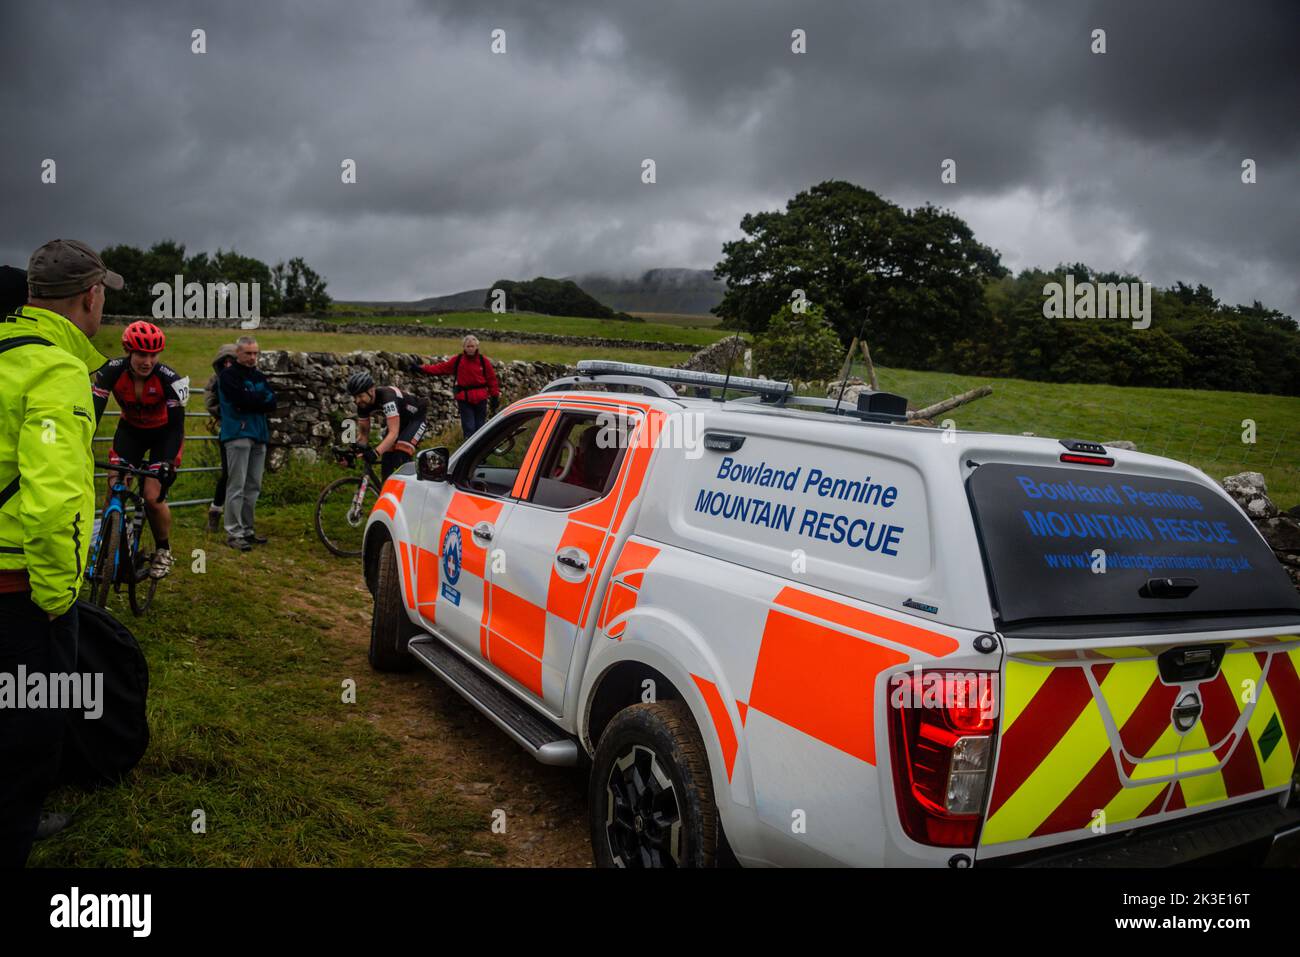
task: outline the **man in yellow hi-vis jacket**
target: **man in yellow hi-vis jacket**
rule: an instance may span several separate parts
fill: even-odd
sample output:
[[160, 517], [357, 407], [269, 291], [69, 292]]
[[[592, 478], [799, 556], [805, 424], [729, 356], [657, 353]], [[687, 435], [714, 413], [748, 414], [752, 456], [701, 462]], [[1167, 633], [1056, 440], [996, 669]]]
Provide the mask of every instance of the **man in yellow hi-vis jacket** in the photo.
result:
[[105, 360], [89, 343], [101, 322], [106, 287], [120, 290], [123, 282], [90, 247], [75, 241], [54, 239], [32, 255], [27, 274], [29, 303], [0, 321], [0, 622], [0, 852], [0, 867], [23, 866], [36, 833], [41, 805], [58, 769], [65, 714], [29, 694], [34, 678], [76, 672], [77, 615], [75, 605], [91, 540], [96, 503], [92, 446], [95, 423], [89, 377]]

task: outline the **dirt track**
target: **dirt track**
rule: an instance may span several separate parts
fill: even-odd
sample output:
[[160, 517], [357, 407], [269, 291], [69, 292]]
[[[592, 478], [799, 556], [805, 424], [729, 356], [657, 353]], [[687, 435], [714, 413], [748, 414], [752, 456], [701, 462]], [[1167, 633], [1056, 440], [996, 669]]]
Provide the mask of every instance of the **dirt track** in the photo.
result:
[[[364, 708], [368, 720], [422, 758], [432, 774], [420, 790], [456, 794], [482, 810], [485, 831], [489, 831], [494, 810], [504, 810], [506, 833], [492, 837], [500, 842], [507, 867], [590, 867], [592, 862], [586, 815], [586, 776], [577, 769], [548, 767], [538, 763], [455, 692], [422, 668], [407, 674], [374, 675], [383, 691]], [[340, 602], [334, 618], [334, 636], [345, 641], [358, 671], [370, 672], [366, 656], [369, 642], [370, 597], [353, 572], [341, 567], [337, 575], [338, 594], [356, 595], [356, 601]]]

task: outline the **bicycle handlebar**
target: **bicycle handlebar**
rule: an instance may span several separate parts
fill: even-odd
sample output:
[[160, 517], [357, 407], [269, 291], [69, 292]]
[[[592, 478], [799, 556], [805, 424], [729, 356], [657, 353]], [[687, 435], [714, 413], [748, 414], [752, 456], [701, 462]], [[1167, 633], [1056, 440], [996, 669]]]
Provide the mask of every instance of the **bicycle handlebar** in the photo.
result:
[[116, 472], [136, 475], [145, 478], [150, 478], [157, 479], [160, 477], [156, 473], [147, 469], [142, 469], [123, 463], [115, 464], [95, 462], [95, 466], [106, 470], [110, 472]]

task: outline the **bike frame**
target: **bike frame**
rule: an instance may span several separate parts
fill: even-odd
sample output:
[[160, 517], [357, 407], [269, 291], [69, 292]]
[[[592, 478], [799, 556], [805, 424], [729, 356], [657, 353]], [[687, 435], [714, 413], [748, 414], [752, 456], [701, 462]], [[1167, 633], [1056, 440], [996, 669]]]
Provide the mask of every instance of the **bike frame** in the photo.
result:
[[[381, 484], [372, 463], [363, 460], [363, 467], [357, 492], [354, 494], [351, 507], [348, 512], [349, 520], [355, 517], [359, 509], [363, 507], [365, 494], [369, 487]], [[336, 458], [350, 469], [355, 468], [357, 456], [346, 450], [336, 449], [335, 454]]]
[[[122, 542], [119, 554], [111, 556], [112, 582], [117, 583], [124, 581], [120, 567], [123, 549], [130, 556], [133, 576], [135, 559], [138, 555], [139, 539], [145, 517], [144, 500], [142, 495], [131, 488], [128, 480], [119, 478], [111, 485], [109, 502], [101, 514], [99, 532], [95, 537], [86, 567], [85, 578], [90, 581], [96, 566], [100, 549], [105, 539], [106, 522], [115, 521], [121, 522]], [[140, 475], [142, 470], [132, 469], [123, 465], [107, 465], [108, 469], [129, 475]], [[132, 520], [127, 523], [126, 506], [129, 502], [134, 506]], [[154, 477], [146, 473], [141, 477]]]

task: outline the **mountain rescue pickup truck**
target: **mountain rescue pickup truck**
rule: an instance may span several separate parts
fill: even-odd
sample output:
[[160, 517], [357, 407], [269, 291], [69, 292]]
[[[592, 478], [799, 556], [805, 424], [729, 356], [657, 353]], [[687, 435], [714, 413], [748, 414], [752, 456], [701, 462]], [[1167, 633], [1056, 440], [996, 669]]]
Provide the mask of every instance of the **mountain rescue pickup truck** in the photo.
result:
[[1176, 461], [1090, 443], [907, 427], [901, 397], [871, 392], [849, 405], [795, 396], [786, 383], [608, 362], [582, 362], [578, 373], [506, 408], [453, 454], [429, 448], [387, 480], [365, 530], [364, 574], [374, 600], [370, 663], [382, 672], [424, 664], [544, 764], [590, 765], [590, 829], [596, 863], [615, 866], [794, 865], [1156, 865], [1225, 859], [1295, 861], [1300, 840], [1300, 798], [1294, 780], [1300, 736], [1300, 597], [1245, 513], [1203, 473]]

